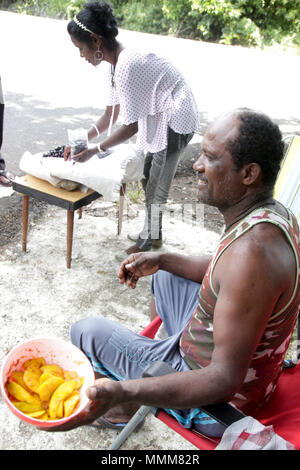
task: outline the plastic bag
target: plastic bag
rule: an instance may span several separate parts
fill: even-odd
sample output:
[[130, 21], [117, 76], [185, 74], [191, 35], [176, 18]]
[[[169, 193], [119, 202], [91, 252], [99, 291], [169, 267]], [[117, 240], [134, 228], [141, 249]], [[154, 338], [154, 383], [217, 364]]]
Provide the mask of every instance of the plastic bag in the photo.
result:
[[84, 150], [88, 148], [88, 139], [87, 130], [82, 128], [80, 128], [73, 130], [69, 129], [68, 132], [69, 144], [71, 148], [71, 158]]

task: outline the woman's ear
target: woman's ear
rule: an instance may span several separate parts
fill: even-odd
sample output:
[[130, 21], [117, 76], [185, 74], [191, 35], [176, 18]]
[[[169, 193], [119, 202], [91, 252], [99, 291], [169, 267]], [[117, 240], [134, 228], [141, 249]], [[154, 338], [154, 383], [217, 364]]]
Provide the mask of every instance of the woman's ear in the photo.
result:
[[262, 177], [262, 173], [260, 165], [256, 163], [252, 163], [245, 165], [242, 171], [243, 171], [243, 183], [248, 186], [259, 183], [261, 183]]
[[99, 49], [101, 44], [101, 40], [100, 36], [95, 33], [91, 33], [92, 42], [97, 48], [98, 49]]

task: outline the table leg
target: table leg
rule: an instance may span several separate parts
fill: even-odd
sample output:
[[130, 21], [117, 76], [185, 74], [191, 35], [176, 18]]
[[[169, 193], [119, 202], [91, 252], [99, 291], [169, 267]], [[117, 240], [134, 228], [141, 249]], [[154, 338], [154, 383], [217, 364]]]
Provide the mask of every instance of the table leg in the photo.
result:
[[74, 211], [68, 209], [67, 214], [67, 268], [70, 268], [71, 266], [72, 249], [73, 237], [74, 217]]
[[27, 238], [28, 224], [29, 204], [29, 196], [27, 195], [23, 195], [22, 200], [22, 250], [26, 252], [27, 244]]

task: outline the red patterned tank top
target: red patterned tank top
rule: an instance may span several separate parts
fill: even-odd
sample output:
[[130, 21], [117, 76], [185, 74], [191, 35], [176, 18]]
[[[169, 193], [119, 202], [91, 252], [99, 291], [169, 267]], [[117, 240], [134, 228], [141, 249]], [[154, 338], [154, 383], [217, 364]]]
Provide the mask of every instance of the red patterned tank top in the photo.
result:
[[242, 386], [230, 402], [247, 414], [255, 414], [267, 401], [276, 387], [277, 380], [281, 371], [284, 358], [294, 330], [300, 303], [300, 278], [299, 265], [300, 261], [299, 228], [295, 217], [289, 210], [287, 219], [268, 208], [260, 208], [255, 210], [247, 216], [229, 233], [222, 237], [209, 265], [200, 288], [198, 305], [189, 323], [183, 332], [180, 342], [180, 350], [185, 361], [192, 369], [205, 367], [210, 363], [214, 347], [213, 326], [214, 310], [218, 296], [213, 287], [212, 276], [217, 261], [227, 248], [236, 240], [258, 223], [273, 223], [282, 229], [295, 255], [297, 270], [297, 274], [292, 296], [285, 307], [271, 315], [263, 335], [252, 358]]

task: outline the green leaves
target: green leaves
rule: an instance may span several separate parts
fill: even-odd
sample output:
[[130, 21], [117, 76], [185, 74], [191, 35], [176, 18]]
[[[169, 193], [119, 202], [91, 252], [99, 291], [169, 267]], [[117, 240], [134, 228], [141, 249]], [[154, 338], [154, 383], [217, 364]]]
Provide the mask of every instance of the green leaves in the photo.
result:
[[[196, 39], [227, 44], [235, 44], [247, 46], [261, 46], [276, 43], [300, 45], [300, 0], [295, 0], [108, 0], [112, 5], [121, 28], [157, 34], [169, 34], [185, 38]], [[62, 18], [72, 18], [85, 4], [87, 0], [0, 0], [0, 8], [6, 8], [12, 6], [13, 10], [23, 13]]]

